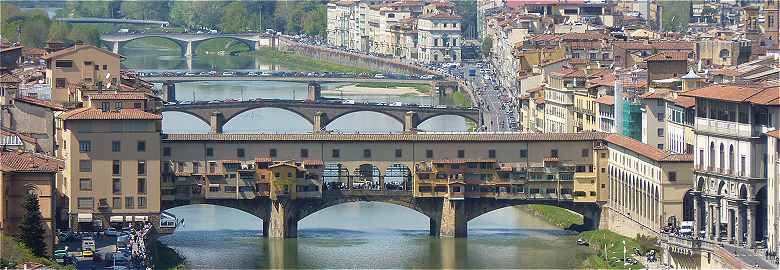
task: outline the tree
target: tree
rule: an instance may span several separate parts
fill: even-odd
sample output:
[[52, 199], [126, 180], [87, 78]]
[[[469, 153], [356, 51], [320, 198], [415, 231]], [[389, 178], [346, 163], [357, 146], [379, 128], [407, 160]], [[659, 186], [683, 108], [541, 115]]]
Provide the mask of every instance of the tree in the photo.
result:
[[303, 18], [302, 25], [302, 29], [305, 34], [310, 35], [314, 35], [325, 36], [327, 29], [327, 12], [325, 6], [320, 5], [305, 14]]
[[29, 193], [24, 197], [24, 208], [26, 211], [22, 218], [22, 221], [18, 228], [20, 232], [18, 236], [19, 240], [27, 246], [33, 253], [35, 255], [40, 257], [45, 256], [46, 249], [46, 245], [44, 242], [43, 236], [45, 232], [43, 225], [43, 220], [38, 199], [36, 195]]
[[168, 20], [170, 10], [168, 1], [161, 1], [151, 0], [149, 1], [122, 1], [120, 7], [122, 12], [125, 17], [133, 19], [154, 20]]
[[242, 2], [233, 2], [224, 7], [224, 12], [221, 19], [221, 24], [220, 24], [222, 31], [227, 32], [242, 32], [246, 31], [249, 26], [250, 20], [251, 19], [248, 14], [246, 8]]
[[62, 22], [56, 21], [51, 24], [49, 28], [48, 39], [51, 40], [66, 41], [70, 32], [71, 32], [71, 29], [68, 24]]

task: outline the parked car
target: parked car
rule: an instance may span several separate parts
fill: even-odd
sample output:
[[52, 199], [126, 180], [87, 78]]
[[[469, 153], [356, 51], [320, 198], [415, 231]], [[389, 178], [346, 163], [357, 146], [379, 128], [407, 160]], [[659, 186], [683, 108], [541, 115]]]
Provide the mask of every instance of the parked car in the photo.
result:
[[114, 228], [108, 228], [103, 232], [105, 236], [119, 236], [120, 234], [120, 232]]
[[87, 258], [92, 258], [94, 256], [94, 252], [92, 250], [86, 249], [87, 250], [82, 250], [82, 257]]
[[90, 250], [94, 251], [96, 248], [95, 241], [91, 239], [83, 239], [82, 242], [82, 250]]
[[233, 72], [224, 72], [223, 71], [222, 76], [233, 76], [236, 74]]
[[347, 104], [354, 105], [355, 103], [355, 101], [353, 100], [346, 100], [342, 101], [342, 104]]

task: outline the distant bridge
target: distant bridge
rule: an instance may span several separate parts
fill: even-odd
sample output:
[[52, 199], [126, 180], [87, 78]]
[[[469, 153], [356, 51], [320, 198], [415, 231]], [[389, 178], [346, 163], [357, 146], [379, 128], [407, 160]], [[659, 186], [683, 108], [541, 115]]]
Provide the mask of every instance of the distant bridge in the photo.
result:
[[256, 108], [277, 108], [289, 111], [299, 115], [312, 124], [314, 133], [325, 131], [328, 124], [345, 115], [356, 112], [367, 111], [380, 113], [388, 116], [403, 124], [404, 132], [411, 132], [417, 129], [418, 125], [428, 119], [442, 115], [457, 115], [481, 125], [481, 114], [479, 110], [458, 108], [442, 108], [407, 106], [386, 106], [370, 104], [352, 104], [312, 102], [315, 98], [307, 102], [292, 100], [284, 100], [268, 99], [239, 102], [209, 103], [203, 104], [186, 104], [164, 105], [162, 112], [182, 112], [193, 116], [210, 125], [211, 133], [222, 133], [223, 127], [229, 120], [242, 113]]
[[320, 77], [298, 76], [143, 76], [142, 79], [149, 82], [162, 83], [198, 82], [209, 81], [273, 81], [296, 82], [313, 82], [323, 83], [346, 82], [352, 82], [356, 83], [365, 82], [402, 83], [419, 83], [426, 84], [440, 81], [438, 80], [408, 79], [389, 79], [340, 77]]
[[275, 46], [276, 40], [275, 36], [258, 33], [218, 33], [214, 34], [208, 33], [201, 34], [181, 33], [149, 33], [107, 33], [101, 35], [101, 41], [113, 50], [114, 53], [119, 53], [119, 49], [122, 44], [133, 40], [145, 38], [161, 38], [170, 40], [178, 45], [182, 50], [183, 56], [192, 56], [200, 43], [204, 41], [219, 38], [224, 38], [231, 39], [247, 44], [252, 51], [262, 47], [271, 47]]
[[152, 24], [166, 26], [170, 23], [166, 21], [151, 20], [129, 19], [102, 18], [56, 18], [54, 20], [69, 23], [100, 23], [123, 24]]

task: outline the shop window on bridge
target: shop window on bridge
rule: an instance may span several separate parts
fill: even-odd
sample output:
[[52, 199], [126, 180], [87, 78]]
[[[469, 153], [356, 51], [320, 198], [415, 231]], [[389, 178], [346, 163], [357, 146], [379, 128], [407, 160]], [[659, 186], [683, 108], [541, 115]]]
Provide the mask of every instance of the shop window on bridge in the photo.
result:
[[598, 194], [594, 191], [590, 191], [590, 196], [595, 196]]
[[364, 149], [363, 152], [363, 157], [366, 158], [371, 158], [372, 154], [370, 149]]
[[236, 191], [236, 187], [234, 186], [225, 186], [224, 188], [224, 192], [227, 193], [235, 193]]
[[435, 192], [447, 192], [447, 186], [435, 186], [434, 189]]
[[220, 192], [221, 188], [220, 190], [220, 186], [210, 186], [209, 188], [209, 192]]
[[561, 194], [570, 194], [572, 193], [572, 189], [568, 188], [562, 188], [561, 190]]
[[465, 188], [466, 192], [475, 192], [479, 190], [479, 186], [477, 185], [466, 185]]
[[582, 172], [586, 172], [587, 170], [587, 166], [585, 165], [577, 165], [575, 169], [575, 171], [579, 173]]
[[540, 189], [536, 188], [531, 188], [529, 191], [530, 194], [538, 194], [540, 193]]
[[551, 174], [547, 174], [549, 175], [546, 175], [546, 180], [555, 180], [555, 175]]
[[531, 173], [531, 177], [530, 175], [531, 180], [542, 180], [543, 176], [542, 175], [544, 174], [540, 173]]
[[561, 181], [562, 180], [573, 180], [574, 176], [574, 174], [572, 173], [560, 173], [559, 177]]
[[528, 150], [524, 149], [521, 149], [520, 152], [520, 157], [523, 158], [527, 158]]
[[459, 186], [455, 186], [451, 187], [452, 191], [450, 192], [462, 192], [461, 189], [461, 187]]
[[420, 192], [429, 193], [432, 191], [432, 188], [429, 186], [422, 186], [418, 188], [419, 193]]
[[213, 148], [209, 147], [210, 148], [206, 148], [206, 156], [209, 157], [213, 157], [214, 153]]
[[548, 188], [547, 190], [546, 188], [546, 193], [551, 194], [552, 194], [556, 193], [556, 189], [552, 188]]
[[472, 169], [476, 169], [478, 166], [478, 164], [476, 163], [467, 163], [467, 168]]
[[487, 192], [495, 192], [495, 188], [490, 186], [480, 186], [480, 192], [486, 193]]
[[436, 175], [436, 179], [447, 179], [448, 175], [444, 173], [437, 173]]
[[583, 191], [575, 191], [573, 195], [576, 197], [583, 197], [587, 195], [587, 193]]
[[491, 174], [480, 174], [480, 180], [483, 182], [491, 181], [493, 179], [493, 175]]
[[451, 164], [450, 167], [452, 169], [458, 169], [460, 168], [460, 164]]

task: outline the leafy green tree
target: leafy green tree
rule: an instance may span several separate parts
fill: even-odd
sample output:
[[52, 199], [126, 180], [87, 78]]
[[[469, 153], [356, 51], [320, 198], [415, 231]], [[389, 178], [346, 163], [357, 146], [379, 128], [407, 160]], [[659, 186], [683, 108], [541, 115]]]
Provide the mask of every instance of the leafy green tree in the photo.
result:
[[224, 12], [221, 18], [221, 24], [220, 24], [222, 31], [227, 32], [241, 32], [246, 31], [249, 26], [250, 22], [250, 18], [246, 9], [246, 8], [242, 2], [233, 2], [224, 7]]
[[91, 26], [81, 26], [72, 28], [67, 38], [68, 41], [82, 41], [96, 46], [100, 44], [100, 32], [97, 27]]
[[195, 28], [204, 27], [212, 29], [220, 24], [223, 13], [225, 2], [217, 1], [180, 1], [172, 1], [170, 12], [170, 19], [173, 23], [191, 28]]
[[68, 24], [62, 22], [56, 21], [52, 22], [49, 28], [48, 38], [49, 40], [53, 40], [66, 41], [70, 32], [71, 32], [71, 29]]
[[4, 22], [10, 18], [17, 16], [21, 13], [21, 11], [16, 5], [5, 3], [0, 3], [0, 17]]
[[122, 12], [126, 18], [149, 20], [168, 20], [170, 10], [168, 1], [159, 1], [155, 0], [145, 1], [134, 0], [132, 1], [122, 1], [120, 7]]
[[302, 31], [308, 35], [314, 35], [325, 36], [327, 29], [327, 13], [325, 6], [318, 6], [304, 14], [302, 25]]
[[28, 193], [24, 199], [24, 208], [26, 211], [22, 218], [22, 222], [19, 226], [19, 233], [18, 237], [20, 241], [30, 248], [33, 254], [40, 257], [44, 256], [46, 251], [46, 246], [43, 237], [45, 230], [43, 226], [43, 220], [38, 199], [36, 195]]

